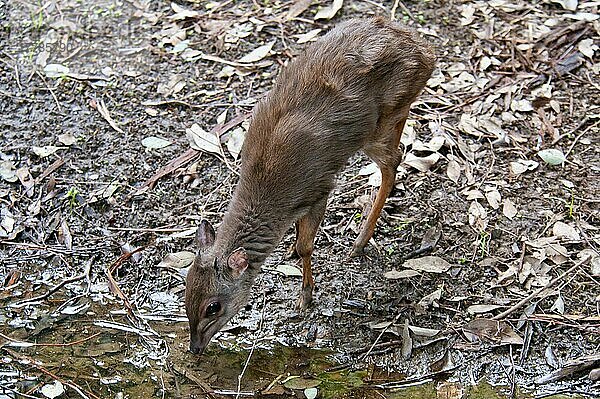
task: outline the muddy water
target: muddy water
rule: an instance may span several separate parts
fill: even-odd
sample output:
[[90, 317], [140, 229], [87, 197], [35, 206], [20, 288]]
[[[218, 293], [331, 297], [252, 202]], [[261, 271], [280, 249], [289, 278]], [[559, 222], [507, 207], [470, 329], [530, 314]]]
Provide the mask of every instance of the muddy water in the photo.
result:
[[[214, 345], [200, 358], [185, 351], [187, 339], [183, 323], [176, 323], [165, 329], [171, 332], [164, 334], [169, 348], [169, 354], [163, 358], [152, 359], [152, 352], [134, 334], [119, 332], [111, 333], [83, 323], [62, 326], [47, 334], [41, 341], [64, 345], [6, 349], [5, 366], [21, 371], [20, 392], [37, 393], [40, 387], [51, 382], [50, 373], [78, 387], [89, 397], [110, 398], [235, 398], [240, 373], [245, 369], [240, 387], [241, 397], [274, 398], [304, 397], [333, 398], [376, 398], [405, 399], [454, 398], [491, 399], [508, 397], [509, 388], [493, 387], [484, 383], [471, 387], [465, 387], [460, 384], [441, 380], [417, 381], [414, 386], [381, 390], [380, 385], [390, 386], [394, 381], [399, 383], [407, 377], [398, 373], [389, 373], [375, 365], [359, 370], [337, 364], [331, 351], [307, 348], [292, 348], [279, 345], [268, 349], [254, 349], [248, 363], [249, 350], [224, 349]], [[63, 397], [79, 397], [72, 388], [67, 387]], [[530, 398], [526, 393], [518, 392], [515, 397]], [[39, 366], [30, 366], [34, 360]], [[8, 357], [14, 360], [7, 364]]]

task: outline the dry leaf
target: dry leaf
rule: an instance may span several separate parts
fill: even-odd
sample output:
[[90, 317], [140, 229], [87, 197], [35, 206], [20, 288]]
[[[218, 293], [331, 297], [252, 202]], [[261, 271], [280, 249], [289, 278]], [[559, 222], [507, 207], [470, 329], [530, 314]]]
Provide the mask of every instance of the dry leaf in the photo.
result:
[[469, 208], [469, 212], [468, 216], [469, 224], [474, 227], [477, 231], [481, 232], [485, 231], [488, 222], [487, 219], [487, 212], [479, 202], [473, 201]]
[[297, 43], [300, 44], [306, 43], [315, 39], [322, 30], [323, 29], [313, 29], [306, 33], [293, 36], [297, 38]]
[[449, 270], [451, 266], [448, 262], [441, 258], [436, 256], [425, 256], [420, 258], [410, 259], [404, 262], [402, 266], [405, 268], [420, 271], [434, 273], [441, 273], [445, 272]]
[[507, 198], [506, 197], [503, 201], [503, 207], [502, 211], [504, 216], [511, 220], [517, 215], [518, 211], [517, 209], [511, 200]]
[[513, 100], [511, 103], [510, 107], [512, 111], [526, 112], [533, 111], [534, 109], [530, 101], [526, 99], [523, 99], [519, 100]]
[[16, 182], [18, 179], [16, 175], [15, 168], [15, 166], [13, 162], [9, 160], [5, 160], [7, 161], [0, 161], [0, 177], [6, 181], [9, 182]]
[[394, 280], [408, 278], [414, 277], [420, 275], [420, 273], [414, 270], [403, 270], [399, 271], [394, 269], [383, 274], [386, 279]]
[[416, 311], [417, 309], [418, 313], [422, 313], [433, 304], [437, 304], [437, 303], [441, 298], [442, 291], [441, 289], [437, 289], [437, 290], [425, 296], [420, 300], [416, 306]]
[[289, 9], [286, 15], [286, 19], [290, 20], [291, 19], [295, 18], [304, 12], [311, 5], [312, 1], [313, 0], [295, 0], [294, 3]]
[[566, 238], [564, 239], [579, 241], [581, 238], [579, 232], [573, 227], [565, 223], [559, 221], [554, 224], [553, 229], [553, 234], [560, 238]]
[[58, 137], [58, 139], [61, 143], [65, 145], [70, 146], [76, 143], [76, 138], [70, 133], [63, 133], [65, 134], [60, 134]]
[[289, 277], [302, 277], [302, 271], [298, 268], [294, 266], [284, 264], [280, 264], [274, 269], [277, 271]]
[[462, 114], [458, 123], [458, 127], [462, 132], [478, 137], [482, 137], [483, 135], [478, 129], [479, 125], [476, 119], [467, 114]]
[[57, 380], [53, 382], [55, 383], [43, 385], [40, 391], [46, 398], [52, 399], [61, 396], [65, 391], [63, 384], [59, 381]]
[[242, 127], [238, 127], [229, 133], [229, 137], [226, 143], [226, 146], [229, 152], [233, 157], [233, 158], [237, 160], [241, 151], [245, 137], [246, 132]]
[[495, 188], [490, 189], [492, 190], [486, 191], [485, 196], [490, 206], [494, 209], [498, 209], [500, 206], [502, 200], [501, 195], [497, 189]]
[[519, 175], [528, 171], [534, 170], [539, 166], [538, 162], [531, 160], [520, 160], [515, 162], [510, 162], [509, 167], [511, 174], [515, 175]]
[[56, 152], [60, 149], [60, 147], [52, 146], [48, 145], [48, 146], [41, 147], [33, 146], [32, 149], [35, 155], [36, 155], [41, 158], [44, 158], [55, 153]]
[[501, 306], [497, 305], [472, 305], [467, 308], [467, 312], [471, 314], [477, 314], [488, 313], [499, 308], [501, 308]]
[[207, 132], [201, 128], [198, 124], [193, 124], [190, 128], [186, 129], [186, 137], [187, 137], [191, 147], [194, 149], [199, 150], [206, 152], [221, 155], [220, 139], [213, 133]]
[[172, 1], [171, 6], [171, 7], [175, 13], [174, 15], [169, 16], [169, 19], [177, 21], [178, 20], [182, 20], [190, 18], [195, 18], [199, 16], [199, 12], [193, 10], [189, 10], [182, 7], [173, 2]]
[[429, 155], [425, 157], [418, 157], [411, 153], [406, 154], [405, 161], [404, 159], [404, 164], [408, 165], [422, 172], [426, 172], [434, 165], [438, 162], [440, 156], [437, 152]]
[[44, 67], [44, 72], [47, 77], [52, 78], [60, 78], [68, 74], [70, 70], [67, 66], [64, 66], [60, 64], [49, 64]]
[[142, 145], [147, 148], [150, 149], [159, 149], [164, 148], [172, 144], [173, 143], [169, 141], [160, 137], [150, 136], [151, 137], [147, 137], [142, 140]]
[[452, 160], [448, 162], [446, 173], [448, 177], [449, 178], [456, 184], [457, 184], [460, 177], [461, 172], [461, 168], [460, 164], [456, 161]]
[[191, 265], [195, 258], [195, 253], [188, 251], [180, 251], [182, 252], [171, 253], [166, 255], [164, 259], [158, 264], [158, 267], [169, 267], [178, 269], [182, 269], [187, 267]]
[[239, 63], [251, 63], [259, 61], [266, 57], [269, 53], [276, 41], [272, 41], [255, 49], [238, 60]]
[[579, 42], [578, 47], [579, 51], [586, 56], [591, 59], [593, 58], [595, 52], [599, 49], [598, 45], [594, 44], [594, 43], [593, 39], [586, 39]]
[[510, 325], [502, 321], [498, 321], [487, 319], [475, 319], [465, 325], [462, 329], [465, 336], [473, 342], [482, 341], [488, 341], [497, 344], [510, 344], [523, 345], [523, 339], [515, 333]]
[[566, 158], [564, 154], [560, 150], [556, 149], [545, 149], [547, 150], [542, 150], [538, 152], [538, 156], [548, 164], [551, 165], [559, 165], [565, 162]]
[[314, 18], [315, 20], [322, 19], [329, 19], [333, 18], [342, 7], [343, 5], [343, 0], [333, 0], [333, 2], [331, 6], [322, 8], [318, 11]]

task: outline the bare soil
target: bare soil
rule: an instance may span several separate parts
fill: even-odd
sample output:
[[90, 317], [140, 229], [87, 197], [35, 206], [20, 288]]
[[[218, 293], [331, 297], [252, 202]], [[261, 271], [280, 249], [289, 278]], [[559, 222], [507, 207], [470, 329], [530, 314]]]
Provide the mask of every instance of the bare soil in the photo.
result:
[[[598, 398], [600, 359], [600, 86], [598, 5], [581, 2], [575, 11], [566, 10], [558, 2], [374, 1], [346, 0], [332, 19], [313, 19], [318, 11], [332, 2], [309, 1], [296, 17], [288, 18], [292, 1], [163, 2], [97, 1], [0, 2], [0, 334], [0, 397], [48, 397], [119, 398], [221, 398], [251, 394], [257, 397], [311, 397], [379, 398], [542, 397], [559, 394]], [[395, 7], [395, 17], [421, 32], [436, 48], [439, 69], [411, 112], [411, 127], [422, 144], [443, 136], [440, 148], [424, 148], [406, 135], [406, 153], [421, 158], [436, 155], [419, 171], [408, 157], [364, 259], [347, 258], [363, 213], [363, 206], [374, 190], [365, 155], [357, 154], [342, 173], [317, 238], [314, 257], [316, 288], [314, 305], [302, 314], [294, 308], [301, 280], [286, 267], [297, 265], [285, 252], [293, 240], [293, 228], [265, 264], [249, 303], [199, 358], [187, 352], [188, 330], [183, 303], [185, 265], [163, 260], [169, 254], [193, 251], [193, 229], [203, 217], [218, 225], [235, 185], [238, 163], [226, 144], [245, 127], [253, 105], [269, 88], [281, 67], [305, 46], [294, 36], [321, 28], [320, 36], [342, 19], [390, 14]], [[425, 255], [440, 258], [450, 264], [448, 269], [399, 279], [388, 272], [408, 269], [407, 260], [420, 261]], [[185, 131], [194, 125], [221, 138], [221, 154], [192, 150]], [[273, 48], [253, 62], [239, 63], [240, 58], [274, 40]], [[556, 166], [544, 161], [538, 151], [556, 149], [567, 159]], [[190, 156], [158, 179], [155, 173], [183, 154]], [[149, 149], [149, 136], [169, 140], [167, 147]]]

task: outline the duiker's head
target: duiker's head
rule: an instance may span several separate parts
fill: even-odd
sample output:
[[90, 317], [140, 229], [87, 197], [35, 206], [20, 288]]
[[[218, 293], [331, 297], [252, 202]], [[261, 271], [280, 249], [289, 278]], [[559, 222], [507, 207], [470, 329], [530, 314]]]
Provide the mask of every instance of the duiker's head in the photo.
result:
[[217, 257], [214, 245], [215, 239], [215, 231], [208, 221], [203, 220], [198, 227], [196, 234], [196, 243], [198, 247], [198, 253], [187, 275], [185, 303], [190, 329], [190, 351], [197, 354], [201, 354], [213, 336], [247, 303], [250, 291], [251, 278], [244, 274], [249, 265], [248, 257], [244, 248], [239, 248], [221, 257]]

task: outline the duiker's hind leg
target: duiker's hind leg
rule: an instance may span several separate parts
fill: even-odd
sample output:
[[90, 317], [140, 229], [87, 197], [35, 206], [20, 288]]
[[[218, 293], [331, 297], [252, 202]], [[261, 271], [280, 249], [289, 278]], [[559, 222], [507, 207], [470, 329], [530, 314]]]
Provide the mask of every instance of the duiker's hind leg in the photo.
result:
[[363, 254], [364, 248], [372, 236], [374, 231], [377, 220], [382, 210], [386, 200], [394, 186], [395, 182], [396, 171], [402, 156], [402, 151], [398, 148], [401, 136], [408, 114], [408, 107], [401, 112], [402, 117], [395, 126], [391, 126], [383, 135], [378, 142], [365, 147], [365, 152], [378, 166], [382, 175], [382, 182], [367, 218], [363, 220], [359, 234], [354, 244], [350, 256], [355, 257]]
[[296, 223], [296, 234], [295, 251], [300, 258], [303, 273], [302, 286], [298, 303], [298, 308], [304, 310], [309, 306], [312, 300], [312, 294], [314, 286], [314, 281], [312, 276], [311, 261], [314, 245], [314, 240], [320, 224], [324, 215], [327, 202], [327, 196], [325, 196], [311, 208], [308, 213], [299, 219]]

